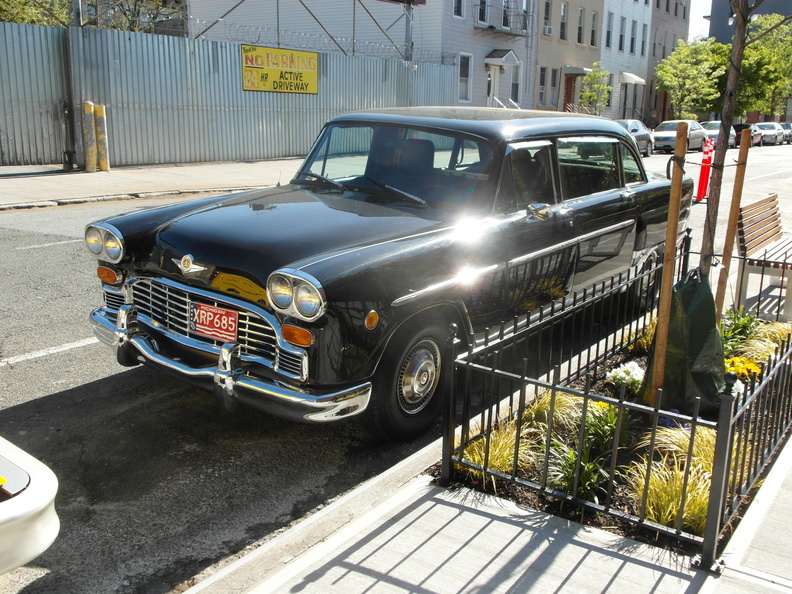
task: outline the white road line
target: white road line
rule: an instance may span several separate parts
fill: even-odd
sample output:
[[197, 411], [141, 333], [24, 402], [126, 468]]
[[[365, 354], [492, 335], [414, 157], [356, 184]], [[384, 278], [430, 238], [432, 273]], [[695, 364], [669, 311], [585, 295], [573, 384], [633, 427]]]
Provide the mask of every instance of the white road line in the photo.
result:
[[68, 240], [43, 244], [28, 246], [16, 247], [15, 250], [23, 250], [43, 248], [59, 245], [74, 243], [85, 241], [82, 239], [74, 239], [72, 240]]
[[4, 359], [0, 359], [0, 367], [50, 355], [69, 350], [83, 347], [98, 343], [98, 339], [94, 337], [71, 343], [45, 349], [38, 351]]

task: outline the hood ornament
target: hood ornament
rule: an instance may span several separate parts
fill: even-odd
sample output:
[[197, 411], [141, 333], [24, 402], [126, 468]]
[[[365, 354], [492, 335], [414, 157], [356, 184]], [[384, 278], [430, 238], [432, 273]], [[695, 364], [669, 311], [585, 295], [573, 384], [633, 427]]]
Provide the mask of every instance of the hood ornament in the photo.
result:
[[177, 265], [184, 274], [200, 272], [206, 270], [206, 267], [196, 264], [192, 256], [188, 254], [182, 257], [181, 259], [173, 258], [172, 262]]

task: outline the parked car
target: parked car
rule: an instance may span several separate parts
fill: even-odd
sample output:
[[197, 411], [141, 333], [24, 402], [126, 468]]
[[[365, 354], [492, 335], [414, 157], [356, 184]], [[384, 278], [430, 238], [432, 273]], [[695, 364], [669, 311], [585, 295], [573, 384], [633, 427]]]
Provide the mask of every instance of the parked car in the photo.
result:
[[[295, 421], [326, 422], [360, 414], [374, 433], [388, 439], [409, 439], [434, 423], [441, 408], [443, 377], [454, 369], [444, 348], [453, 323], [463, 344], [477, 344], [488, 327], [630, 268], [644, 269], [662, 256], [670, 192], [670, 180], [646, 172], [632, 137], [614, 121], [593, 116], [539, 111], [433, 107], [376, 110], [338, 116], [327, 123], [293, 180], [287, 185], [115, 216], [86, 226], [86, 247], [97, 259], [105, 303], [90, 314], [97, 337], [113, 348], [119, 364], [130, 366], [145, 362], [212, 389], [224, 407], [232, 410], [240, 403]], [[681, 209], [683, 224], [690, 210], [693, 182], [685, 177]]]
[[648, 157], [653, 153], [654, 147], [654, 139], [651, 131], [639, 120], [616, 120], [616, 122], [628, 131], [636, 141], [640, 151], [643, 156]]
[[751, 136], [751, 146], [762, 146], [763, 142], [763, 134], [754, 124], [735, 124], [733, 127], [736, 134], [736, 142], [739, 147], [741, 143], [741, 131], [749, 127]]
[[684, 122], [688, 124], [688, 133], [687, 150], [703, 150], [704, 144], [708, 137], [706, 132], [702, 126], [695, 120], [667, 120], [659, 124], [654, 130], [655, 149], [659, 151], [661, 150], [669, 153], [674, 151], [676, 142], [676, 134], [679, 123]]
[[781, 126], [784, 130], [784, 141], [789, 144], [792, 144], [792, 124], [788, 123], [781, 123]]
[[784, 140], [784, 130], [778, 122], [762, 122], [755, 125], [761, 133], [763, 138], [763, 144], [772, 144], [774, 145], [783, 144]]
[[54, 541], [59, 533], [60, 523], [54, 504], [59, 482], [51, 469], [31, 455], [7, 440], [0, 438], [0, 487], [0, 575], [28, 563], [43, 553]]
[[[713, 146], [714, 146], [720, 133], [722, 123], [719, 121], [709, 121], [705, 122], [701, 122], [702, 127], [704, 128], [707, 134], [708, 138], [713, 140]], [[728, 142], [727, 147], [732, 148], [736, 146], [736, 134], [732, 126], [728, 126]]]

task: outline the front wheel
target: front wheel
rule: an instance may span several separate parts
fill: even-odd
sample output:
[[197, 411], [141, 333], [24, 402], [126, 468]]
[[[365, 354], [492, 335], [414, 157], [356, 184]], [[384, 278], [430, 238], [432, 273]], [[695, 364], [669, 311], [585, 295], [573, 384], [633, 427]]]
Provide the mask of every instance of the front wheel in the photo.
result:
[[413, 325], [396, 335], [382, 357], [374, 382], [374, 392], [364, 418], [371, 432], [376, 436], [388, 440], [405, 441], [413, 438], [426, 431], [439, 416], [444, 399], [442, 393], [443, 379], [447, 373], [451, 373], [451, 362], [444, 360], [444, 345], [450, 333], [440, 324], [434, 323], [423, 326]]

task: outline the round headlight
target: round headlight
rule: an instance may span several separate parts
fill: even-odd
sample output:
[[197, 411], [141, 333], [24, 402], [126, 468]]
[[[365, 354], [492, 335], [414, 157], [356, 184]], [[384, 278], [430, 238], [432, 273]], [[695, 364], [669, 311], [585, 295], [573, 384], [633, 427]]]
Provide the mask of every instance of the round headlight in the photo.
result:
[[105, 236], [104, 241], [104, 250], [108, 259], [112, 261], [117, 261], [122, 256], [122, 248], [121, 241], [114, 235], [108, 232]]
[[101, 233], [96, 227], [91, 227], [86, 230], [85, 237], [85, 242], [88, 250], [96, 256], [101, 254], [103, 247], [103, 238]]
[[291, 304], [293, 297], [293, 289], [289, 279], [281, 275], [274, 275], [269, 279], [268, 286], [268, 290], [272, 303], [277, 307], [281, 309], [286, 309]]
[[312, 318], [318, 314], [322, 305], [322, 299], [315, 287], [306, 283], [302, 283], [297, 288], [295, 296], [295, 305], [300, 314], [307, 318]]

